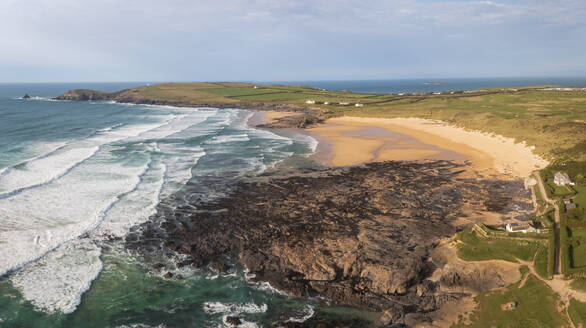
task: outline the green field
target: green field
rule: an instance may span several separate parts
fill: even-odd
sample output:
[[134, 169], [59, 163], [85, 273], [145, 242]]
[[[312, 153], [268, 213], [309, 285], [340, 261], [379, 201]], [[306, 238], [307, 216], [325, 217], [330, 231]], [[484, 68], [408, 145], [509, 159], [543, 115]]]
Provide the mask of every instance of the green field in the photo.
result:
[[578, 185], [572, 187], [576, 190], [577, 193], [576, 196], [573, 200], [576, 204], [578, 208], [582, 208], [582, 209], [586, 208], [586, 186]]
[[577, 290], [583, 291], [586, 292], [586, 278], [576, 278], [578, 279], [574, 279], [570, 284], [571, 288]]
[[537, 252], [535, 259], [534, 266], [535, 270], [541, 277], [545, 279], [549, 279], [548, 268], [549, 259], [548, 258], [549, 254], [547, 246], [541, 246]]
[[[475, 298], [478, 303], [478, 307], [470, 316], [471, 323], [467, 325], [460, 323], [454, 325], [451, 327], [516, 327], [520, 328], [525, 327], [558, 327], [565, 326], [566, 322], [562, 314], [557, 311], [556, 306], [556, 302], [558, 298], [551, 290], [551, 289], [532, 275], [529, 275], [524, 286], [519, 288], [520, 283], [516, 283], [502, 290], [491, 292], [483, 293]], [[511, 311], [503, 311], [500, 306], [509, 302], [517, 302], [517, 307]]]
[[579, 244], [581, 245], [572, 246], [570, 250], [571, 255], [572, 259], [572, 267], [575, 268], [582, 268], [586, 267], [586, 244]]
[[[455, 125], [477, 130], [495, 133], [525, 141], [528, 145], [536, 145], [536, 151], [550, 159], [586, 161], [586, 92], [582, 91], [547, 91], [532, 87], [514, 89], [498, 89], [480, 90], [473, 92], [435, 95], [427, 94], [407, 94], [402, 96], [389, 94], [366, 94], [338, 91], [328, 91], [302, 86], [258, 85], [247, 83], [166, 83], [121, 91], [119, 95], [145, 99], [184, 102], [196, 104], [246, 105], [260, 103], [298, 107], [310, 107], [318, 110], [324, 118], [346, 115], [357, 116], [390, 118], [397, 117], [417, 117], [443, 120]], [[339, 106], [338, 102], [363, 103], [365, 107]], [[306, 101], [311, 99], [320, 102], [328, 101], [335, 104], [326, 105], [322, 104], [306, 105]]]
[[543, 247], [540, 243], [523, 240], [505, 239], [497, 239], [493, 240], [480, 238], [472, 231], [466, 230], [457, 235], [458, 245], [457, 243], [458, 257], [468, 261], [478, 261], [495, 259], [499, 259], [511, 262], [518, 262], [517, 258], [527, 261], [531, 261], [536, 251], [541, 247]]
[[570, 236], [573, 238], [578, 239], [582, 239], [586, 240], [586, 228], [572, 228], [574, 229], [570, 229]]
[[584, 327], [586, 324], [586, 303], [583, 303], [578, 301], [574, 299], [570, 299], [570, 304], [568, 309], [568, 313], [575, 326]]

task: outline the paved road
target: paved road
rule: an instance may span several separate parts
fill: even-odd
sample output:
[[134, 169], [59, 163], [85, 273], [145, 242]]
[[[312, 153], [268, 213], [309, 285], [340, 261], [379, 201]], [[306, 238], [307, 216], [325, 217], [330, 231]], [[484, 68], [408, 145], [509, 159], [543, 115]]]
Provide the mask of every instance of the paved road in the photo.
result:
[[554, 274], [562, 274], [561, 265], [561, 256], [560, 233], [560, 211], [558, 206], [556, 202], [548, 198], [542, 179], [538, 171], [533, 172], [533, 174], [536, 178], [540, 192], [544, 200], [555, 208], [555, 220], [554, 227], [555, 247], [555, 251]]

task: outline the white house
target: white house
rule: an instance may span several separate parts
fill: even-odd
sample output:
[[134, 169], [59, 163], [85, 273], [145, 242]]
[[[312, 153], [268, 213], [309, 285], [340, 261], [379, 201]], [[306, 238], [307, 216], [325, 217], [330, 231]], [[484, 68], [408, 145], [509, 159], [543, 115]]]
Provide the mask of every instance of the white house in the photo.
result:
[[307, 99], [306, 104], [314, 104], [317, 102], [314, 100], [308, 100]]
[[356, 102], [355, 107], [363, 107], [364, 105], [365, 104], [357, 103]]
[[527, 222], [522, 222], [524, 223], [507, 223], [505, 227], [507, 232], [516, 233], [514, 232], [529, 233], [540, 233], [539, 229], [536, 229], [533, 227]]
[[323, 105], [328, 105], [331, 103], [327, 101], [323, 103], [325, 104]]
[[574, 185], [574, 184], [566, 173], [558, 172], [554, 175], [554, 183], [559, 186], [570, 185]]
[[260, 88], [257, 86], [252, 87], [255, 89], [256, 89]]
[[441, 92], [435, 92], [432, 94], [437, 95], [441, 95]]
[[340, 102], [339, 105], [346, 106], [350, 104], [347, 102]]

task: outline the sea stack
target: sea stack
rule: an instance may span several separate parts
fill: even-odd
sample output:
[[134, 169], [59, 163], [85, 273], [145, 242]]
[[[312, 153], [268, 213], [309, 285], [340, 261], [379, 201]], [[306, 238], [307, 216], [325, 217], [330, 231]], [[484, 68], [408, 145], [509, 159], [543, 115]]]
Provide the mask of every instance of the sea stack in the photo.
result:
[[26, 93], [23, 97], [23, 99], [30, 99], [31, 97], [27, 94]]

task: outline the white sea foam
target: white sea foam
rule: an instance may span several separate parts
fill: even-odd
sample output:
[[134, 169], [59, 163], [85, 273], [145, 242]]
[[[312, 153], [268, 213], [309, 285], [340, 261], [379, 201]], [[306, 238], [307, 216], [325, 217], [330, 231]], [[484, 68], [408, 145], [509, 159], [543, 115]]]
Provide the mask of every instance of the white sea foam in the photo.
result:
[[265, 313], [269, 307], [265, 304], [258, 305], [254, 303], [232, 303], [210, 302], [204, 302], [203, 307], [204, 311], [209, 314], [223, 314], [227, 313], [229, 314], [236, 315], [246, 313]]
[[4, 255], [0, 259], [0, 275], [17, 268], [36, 259], [67, 241], [74, 239], [97, 226], [105, 214], [118, 200], [118, 196], [134, 189], [140, 181], [139, 176], [146, 170], [148, 163], [137, 166], [124, 165], [124, 163], [115, 164], [111, 155], [107, 152], [100, 152], [89, 161], [75, 168], [66, 176], [49, 184], [33, 189], [27, 190], [8, 198], [0, 199], [0, 253]]
[[37, 309], [51, 313], [59, 311], [66, 313], [72, 313], [79, 304], [82, 294], [89, 289], [91, 283], [98, 275], [102, 268], [102, 263], [100, 259], [101, 249], [90, 240], [85, 238], [75, 240], [55, 249], [36, 262], [11, 275], [10, 279], [14, 286], [20, 289], [25, 299], [29, 300]]
[[30, 98], [26, 99], [22, 97], [14, 98], [12, 99], [21, 100], [28, 100], [45, 101], [59, 101], [59, 100], [48, 97], [32, 96]]
[[[269, 307], [265, 304], [258, 305], [254, 303], [232, 303], [210, 302], [204, 302], [203, 307], [204, 311], [209, 314], [223, 314], [222, 321], [225, 327], [233, 327], [228, 323], [227, 318], [231, 316], [239, 316], [243, 314], [250, 314], [265, 313]], [[239, 327], [248, 328], [254, 328], [259, 326], [255, 323], [247, 321], [240, 317], [238, 318], [242, 321]]]
[[0, 179], [0, 197], [6, 197], [25, 189], [37, 187], [51, 182], [62, 177], [79, 164], [96, 154], [102, 145], [137, 136], [166, 124], [166, 122], [136, 125], [130, 126], [125, 126], [118, 129], [113, 129], [99, 133], [92, 137], [59, 148], [52, 152], [28, 161], [16, 167], [10, 168]]
[[166, 168], [165, 164], [152, 164], [150, 168], [141, 176], [141, 183], [137, 185], [135, 189], [127, 194], [123, 195], [117, 203], [108, 211], [99, 227], [92, 231], [89, 235], [98, 240], [105, 237], [114, 237], [121, 238], [125, 236], [132, 227], [147, 221], [150, 216], [156, 213], [156, 207], [159, 202], [160, 195], [163, 185]]
[[299, 317], [291, 317], [285, 322], [293, 322], [302, 323], [306, 321], [312, 317], [315, 313], [314, 307], [310, 305], [307, 306], [307, 307], [302, 310], [302, 312]]
[[192, 170], [199, 160], [202, 157], [206, 154], [201, 147], [182, 147], [172, 146], [168, 144], [162, 144], [158, 146], [167, 155], [164, 162], [168, 169], [165, 175], [165, 187], [163, 191], [163, 197], [169, 196], [169, 194], [177, 190], [192, 178]]
[[240, 134], [236, 135], [226, 135], [216, 136], [214, 137], [210, 140], [205, 143], [209, 144], [218, 144], [230, 142], [245, 142], [250, 140], [247, 134]]
[[294, 138], [307, 146], [310, 150], [310, 154], [307, 155], [309, 155], [314, 154], [316, 151], [319, 143], [316, 139], [308, 135], [300, 134], [295, 134]]

